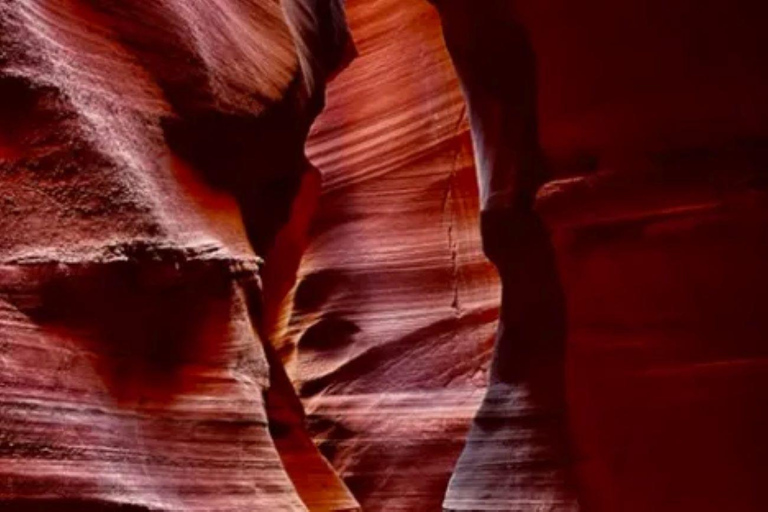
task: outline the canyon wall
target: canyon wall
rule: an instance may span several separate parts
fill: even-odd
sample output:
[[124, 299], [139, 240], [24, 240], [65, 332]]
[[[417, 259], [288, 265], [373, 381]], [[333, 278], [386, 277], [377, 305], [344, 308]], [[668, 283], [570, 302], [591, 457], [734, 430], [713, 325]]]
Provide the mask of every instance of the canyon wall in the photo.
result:
[[298, 510], [327, 511], [581, 510], [601, 512], [760, 511], [766, 507], [762, 483], [768, 480], [766, 326], [768, 307], [766, 174], [768, 135], [766, 6], [754, 1], [501, 1], [439, 0], [461, 19], [473, 20], [487, 50], [478, 65], [513, 80], [509, 46], [487, 46], [504, 20], [487, 18], [489, 4], [508, 6], [535, 58], [539, 139], [549, 175], [524, 230], [486, 216], [481, 241], [478, 190], [468, 112], [435, 7], [425, 0], [347, 0], [346, 9], [355, 55], [339, 0], [135, 0], [3, 0], [0, 4], [0, 510]]
[[443, 43], [437, 14], [427, 2], [388, 1], [346, 3], [359, 56], [329, 87], [327, 104], [308, 143], [308, 156], [323, 174], [323, 189], [293, 301], [293, 315], [286, 328], [284, 358], [307, 410], [311, 429], [320, 445], [367, 511], [440, 510], [446, 485], [484, 391], [498, 310], [499, 284], [492, 267], [482, 255], [477, 224], [478, 200], [466, 112], [453, 69]]
[[[536, 208], [550, 231], [567, 317], [540, 317], [529, 338], [567, 328], [565, 370], [571, 460], [582, 509], [603, 511], [760, 510], [764, 502], [759, 482], [765, 481], [766, 370], [764, 345], [766, 228], [765, 185], [768, 74], [761, 58], [768, 46], [760, 28], [766, 9], [756, 2], [549, 2], [517, 3], [518, 18], [528, 31], [537, 60], [540, 134], [552, 179], [540, 192]], [[547, 424], [518, 388], [493, 392], [483, 408], [500, 292], [496, 273], [481, 254], [477, 197], [467, 119], [454, 73], [439, 33], [440, 19], [426, 2], [348, 1], [349, 20], [361, 55], [331, 86], [328, 104], [309, 141], [309, 155], [323, 174], [324, 186], [282, 351], [306, 407], [315, 439], [366, 510], [508, 510], [525, 510], [557, 497], [560, 488], [552, 486], [551, 460], [536, 440]], [[530, 278], [512, 285], [532, 292], [518, 307], [529, 318], [547, 280], [541, 280], [542, 254], [532, 262], [521, 245]], [[501, 69], [509, 62], [506, 48], [487, 58]], [[480, 455], [457, 463], [472, 425], [468, 446]], [[470, 2], [453, 1], [466, 9], [481, 9]]]
[[315, 175], [302, 152], [308, 128], [322, 106], [325, 83], [353, 54], [340, 4], [266, 1], [139, 1], [133, 2], [2, 0], [0, 16], [0, 510], [355, 510], [357, 503], [305, 433], [301, 405], [260, 325], [265, 311], [261, 280], [274, 275], [267, 260], [298, 190]]

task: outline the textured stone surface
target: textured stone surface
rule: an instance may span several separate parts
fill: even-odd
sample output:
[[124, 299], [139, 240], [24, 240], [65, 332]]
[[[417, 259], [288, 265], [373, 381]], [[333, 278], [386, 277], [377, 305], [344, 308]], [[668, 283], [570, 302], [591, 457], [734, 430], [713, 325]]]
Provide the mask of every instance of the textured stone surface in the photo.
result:
[[[551, 1], [515, 4], [521, 23], [528, 29], [537, 59], [541, 141], [556, 179], [540, 193], [538, 208], [550, 229], [567, 310], [566, 385], [569, 427], [581, 504], [585, 510], [760, 510], [766, 443], [763, 436], [766, 370], [760, 340], [767, 303], [764, 294], [765, 208], [764, 185], [768, 80], [760, 59], [767, 45], [757, 20], [765, 18], [764, 7], [754, 2], [580, 2]], [[553, 495], [547, 470], [548, 451], [536, 451], [553, 416], [529, 403], [530, 385], [491, 387], [483, 407], [499, 292], [495, 274], [480, 252], [476, 195], [466, 119], [453, 73], [438, 31], [439, 19], [424, 3], [384, 0], [348, 3], [349, 18], [361, 55], [332, 87], [329, 102], [310, 142], [310, 154], [325, 178], [318, 214], [295, 299], [296, 307], [283, 350], [290, 372], [303, 396], [318, 443], [367, 510], [438, 510], [470, 426], [475, 455], [454, 476], [457, 492], [445, 505], [462, 510], [533, 510]], [[542, 372], [547, 383], [558, 372]]]
[[143, 1], [129, 2], [4, 0], [0, 6], [0, 347], [0, 507], [4, 510], [107, 510], [124, 504], [130, 510], [354, 510], [358, 505], [305, 433], [302, 408], [260, 325], [271, 306], [262, 296], [261, 277], [282, 281], [270, 265], [279, 228], [290, 217], [292, 199], [311, 173], [302, 151], [306, 133], [321, 104], [326, 80], [344, 62], [350, 47], [339, 5], [269, 1]]
[[286, 365], [302, 396], [320, 447], [343, 476], [366, 511], [440, 510], [449, 476], [462, 448], [471, 417], [481, 401], [494, 334], [499, 287], [492, 268], [482, 255], [476, 222], [478, 205], [467, 119], [457, 81], [444, 46], [436, 13], [427, 3], [391, 1], [349, 2], [346, 9], [360, 56], [330, 85], [327, 106], [308, 145], [309, 156], [323, 174], [324, 188], [294, 299], [294, 315], [287, 332]]
[[[470, 122], [435, 10], [424, 0], [349, 0], [346, 8], [360, 57], [330, 86], [327, 105], [310, 138], [307, 162], [302, 151], [308, 129], [321, 108], [324, 83], [350, 55], [335, 2], [220, 0], [4, 0], [0, 5], [0, 510], [344, 510], [389, 511], [574, 509], [574, 486], [583, 510], [600, 512], [763, 511], [768, 447], [765, 436], [768, 225], [765, 189], [768, 129], [765, 5], [750, 1], [502, 1], [440, 0], [463, 23], [475, 24], [467, 48], [489, 47], [478, 67], [498, 70], [506, 86], [517, 86], [506, 44], [493, 52], [493, 33], [506, 19], [484, 19], [486, 6], [502, 6], [527, 33], [536, 59], [540, 137], [554, 179], [539, 193], [537, 213], [518, 223], [485, 217], [484, 235], [504, 249], [494, 260], [506, 286], [482, 253]], [[501, 339], [491, 366], [501, 297]], [[516, 146], [499, 136], [488, 148]]]

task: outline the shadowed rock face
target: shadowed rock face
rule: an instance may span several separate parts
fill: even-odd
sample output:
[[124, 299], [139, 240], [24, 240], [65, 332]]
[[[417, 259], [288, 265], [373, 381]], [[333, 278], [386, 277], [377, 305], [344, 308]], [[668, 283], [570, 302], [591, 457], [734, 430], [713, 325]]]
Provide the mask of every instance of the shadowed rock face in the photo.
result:
[[[289, 371], [301, 391], [315, 438], [367, 510], [522, 510], [548, 502], [571, 507], [570, 487], [576, 487], [584, 511], [761, 510], [766, 446], [763, 434], [766, 374], [762, 336], [767, 303], [764, 291], [765, 211], [764, 180], [768, 77], [760, 60], [768, 45], [757, 20], [765, 19], [765, 6], [754, 2], [500, 2], [500, 7], [514, 7], [513, 25], [524, 28], [536, 59], [539, 141], [553, 180], [540, 191], [536, 207], [544, 226], [531, 215], [527, 229], [513, 229], [512, 222], [497, 222], [498, 239], [508, 239], [510, 260], [495, 258], [506, 270], [503, 316], [508, 344], [497, 352], [500, 373], [516, 375], [489, 387], [500, 285], [482, 251], [469, 125], [452, 62], [442, 40], [439, 16], [426, 2], [349, 1], [348, 16], [361, 55], [331, 86], [328, 104], [310, 139], [309, 154], [325, 178], [312, 239], [304, 260], [284, 349]], [[440, 8], [453, 8], [458, 24], [474, 24], [487, 42], [503, 18], [483, 21], [481, 2], [444, 1]], [[476, 65], [494, 67], [513, 84], [508, 46]], [[558, 472], [569, 462], [559, 449], [566, 425], [575, 485]]]
[[766, 151], [768, 131], [765, 6], [756, 2], [664, 2], [443, 0], [434, 2], [397, 0], [348, 0], [346, 8], [359, 56], [325, 92], [325, 83], [349, 61], [352, 51], [340, 2], [313, 0], [135, 0], [3, 0], [0, 17], [0, 510], [310, 510], [314, 511], [575, 510], [615, 512], [764, 511], [766, 399]]

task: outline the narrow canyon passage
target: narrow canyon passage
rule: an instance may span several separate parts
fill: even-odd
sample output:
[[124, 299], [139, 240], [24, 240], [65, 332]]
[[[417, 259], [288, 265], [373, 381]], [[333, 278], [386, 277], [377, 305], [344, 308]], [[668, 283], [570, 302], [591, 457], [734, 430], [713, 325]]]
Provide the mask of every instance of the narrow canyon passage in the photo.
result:
[[[758, 482], [765, 479], [766, 444], [761, 435], [767, 376], [762, 342], [766, 239], [764, 173], [768, 78], [758, 63], [766, 42], [753, 23], [764, 14], [756, 4], [630, 3], [616, 6], [597, 1], [573, 6], [555, 0], [519, 7], [538, 59], [541, 138], [553, 179], [539, 194], [537, 208], [548, 231], [561, 284], [547, 290], [535, 268], [548, 265], [547, 243], [527, 256], [537, 263], [517, 279], [530, 337], [550, 337], [550, 345], [567, 329], [566, 359], [537, 376], [555, 386], [561, 363], [568, 410], [526, 409], [526, 389], [508, 384], [486, 391], [501, 284], [481, 251], [477, 196], [468, 119], [435, 12], [425, 4], [381, 0], [346, 4], [360, 55], [330, 87], [327, 106], [310, 138], [308, 152], [323, 176], [324, 185], [286, 332], [286, 364], [307, 409], [310, 428], [320, 447], [366, 510], [530, 510], [537, 499], [566, 500], [561, 489], [576, 487], [584, 511], [761, 510]], [[565, 411], [575, 483], [555, 474], [535, 436], [561, 438]], [[563, 293], [565, 312], [531, 314], [535, 302]], [[515, 504], [515, 492], [528, 486], [530, 502]], [[473, 445], [478, 457], [459, 457], [464, 447]]]
[[[766, 4], [750, 0], [607, 1], [413, 0], [0, 0], [0, 511], [432, 512], [437, 511], [762, 512], [766, 507], [768, 404], [768, 200], [768, 88]], [[483, 166], [537, 172], [488, 175]]]

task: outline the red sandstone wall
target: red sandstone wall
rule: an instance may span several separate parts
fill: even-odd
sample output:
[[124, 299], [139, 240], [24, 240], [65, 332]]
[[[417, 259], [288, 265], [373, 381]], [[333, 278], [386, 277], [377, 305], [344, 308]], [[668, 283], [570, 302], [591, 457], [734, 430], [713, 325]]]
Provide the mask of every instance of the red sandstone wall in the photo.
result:
[[[571, 433], [577, 453], [576, 468], [584, 508], [603, 511], [761, 510], [760, 482], [766, 480], [765, 402], [768, 377], [764, 349], [766, 220], [764, 181], [768, 111], [768, 75], [762, 61], [767, 45], [761, 27], [766, 9], [755, 2], [563, 2], [553, 0], [519, 5], [538, 57], [542, 140], [556, 178], [540, 195], [538, 208], [551, 226], [568, 310], [567, 382]], [[438, 19], [425, 3], [382, 0], [347, 4], [360, 54], [358, 60], [331, 86], [328, 104], [308, 145], [311, 158], [323, 173], [324, 187], [310, 245], [303, 264], [288, 335], [287, 364], [307, 407], [316, 440], [367, 510], [436, 510], [484, 385], [498, 294], [496, 278], [479, 251], [475, 192], [467, 129], [455, 81], [438, 34]], [[504, 66], [504, 52], [500, 50], [497, 65]]]
[[[434, 11], [425, 1], [348, 0], [349, 19], [360, 56], [334, 83], [306, 150], [319, 175], [301, 157], [304, 135], [320, 103], [300, 86], [324, 65], [330, 28], [293, 32], [280, 2], [5, 0], [0, 6], [0, 510], [102, 510], [124, 505], [136, 510], [349, 510], [384, 511], [523, 510], [550, 497], [551, 481], [541, 481], [538, 413], [524, 395], [496, 393], [502, 420], [489, 433], [476, 428], [470, 440], [489, 464], [453, 472], [485, 393], [500, 291], [497, 276], [480, 251], [475, 180], [466, 114]], [[766, 182], [768, 119], [765, 6], [753, 1], [620, 2], [543, 0], [517, 4], [537, 55], [541, 136], [555, 179], [541, 190], [537, 207], [550, 226], [568, 312], [566, 367], [568, 421], [581, 508], [601, 512], [764, 511], [763, 483], [768, 481], [766, 326], [768, 316]], [[488, 60], [503, 68], [504, 48]], [[306, 247], [295, 289], [293, 273]], [[450, 476], [457, 482], [445, 502]]]

